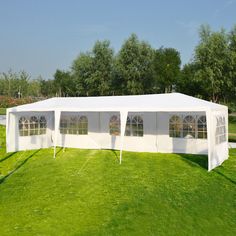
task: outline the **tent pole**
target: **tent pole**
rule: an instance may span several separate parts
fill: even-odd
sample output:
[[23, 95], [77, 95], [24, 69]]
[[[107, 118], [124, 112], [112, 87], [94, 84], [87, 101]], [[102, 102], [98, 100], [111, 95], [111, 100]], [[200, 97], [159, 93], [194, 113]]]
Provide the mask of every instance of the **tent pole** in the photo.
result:
[[6, 150], [8, 154], [10, 145], [9, 139], [10, 135], [9, 133], [11, 132], [9, 132], [10, 122], [10, 114], [7, 108], [6, 115]]
[[55, 131], [54, 136], [54, 159], [56, 156], [56, 150], [58, 135], [59, 126], [60, 122], [60, 118], [61, 112], [57, 110], [55, 110], [54, 115], [55, 116], [54, 119], [54, 127]]
[[122, 155], [123, 147], [124, 139], [126, 124], [128, 113], [128, 111], [120, 111], [120, 116], [121, 128], [120, 137], [121, 135], [120, 148], [120, 165], [122, 162]]
[[210, 109], [209, 108], [206, 112], [207, 129], [207, 134], [208, 150], [208, 170], [209, 172], [212, 168], [211, 167], [211, 163], [212, 147], [212, 121], [211, 123], [212, 118], [212, 114]]

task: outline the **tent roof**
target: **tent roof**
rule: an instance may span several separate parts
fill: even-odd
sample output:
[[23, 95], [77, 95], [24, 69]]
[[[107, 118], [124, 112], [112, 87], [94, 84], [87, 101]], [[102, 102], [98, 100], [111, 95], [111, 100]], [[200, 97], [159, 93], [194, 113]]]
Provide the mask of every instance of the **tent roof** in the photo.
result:
[[7, 109], [9, 112], [32, 111], [52, 111], [56, 110], [67, 111], [168, 111], [197, 111], [216, 110], [229, 109], [225, 106], [221, 105], [179, 93], [171, 93], [167, 94], [160, 94], [140, 95], [118, 96], [84, 97], [57, 97], [29, 104], [27, 104]]

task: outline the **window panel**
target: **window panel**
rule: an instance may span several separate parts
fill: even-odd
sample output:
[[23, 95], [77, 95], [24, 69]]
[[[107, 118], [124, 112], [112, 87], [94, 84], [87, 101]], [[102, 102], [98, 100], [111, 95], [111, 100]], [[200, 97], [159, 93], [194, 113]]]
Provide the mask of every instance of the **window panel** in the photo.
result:
[[18, 126], [19, 130], [19, 134], [20, 136], [24, 136], [39, 135], [46, 134], [46, 130], [47, 124], [46, 118], [43, 116], [37, 117], [39, 116], [32, 116], [28, 118], [23, 116], [21, 117], [20, 117]]
[[188, 138], [195, 138], [195, 134], [196, 126], [194, 117], [190, 115], [189, 115], [185, 117], [183, 121], [183, 137]]
[[225, 121], [225, 117], [223, 116], [220, 116], [216, 117], [216, 131], [215, 135], [216, 133], [215, 140], [216, 144], [218, 144], [222, 143], [226, 141], [226, 132]]
[[169, 120], [169, 135], [170, 137], [179, 138], [193, 138], [206, 139], [207, 137], [207, 133], [206, 116], [199, 116], [201, 117], [190, 115], [183, 116], [177, 115], [172, 115], [170, 119]]
[[110, 131], [110, 135], [112, 135], [116, 136], [120, 135], [120, 120], [119, 116], [115, 115], [113, 115], [110, 119], [109, 127]]
[[169, 136], [172, 137], [181, 137], [182, 129], [182, 125], [181, 118], [179, 116], [175, 115], [174, 115], [170, 118], [169, 123]]
[[142, 137], [143, 135], [143, 120], [141, 116], [137, 116], [137, 115], [135, 116], [128, 116], [127, 119], [126, 123], [125, 136], [131, 136]]
[[201, 116], [198, 118], [197, 125], [197, 138], [202, 139], [206, 139], [207, 137], [207, 129], [206, 116]]
[[62, 114], [61, 116], [60, 123], [60, 133], [63, 134], [81, 135], [85, 135], [88, 134], [88, 120], [86, 116], [72, 115], [71, 116]]

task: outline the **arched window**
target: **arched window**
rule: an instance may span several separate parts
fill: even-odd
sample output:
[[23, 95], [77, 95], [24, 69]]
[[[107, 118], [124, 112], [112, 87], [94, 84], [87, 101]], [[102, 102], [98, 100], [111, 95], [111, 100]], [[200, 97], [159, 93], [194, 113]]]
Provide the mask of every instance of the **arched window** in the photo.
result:
[[60, 133], [63, 134], [67, 134], [68, 132], [69, 123], [67, 118], [63, 116], [62, 116], [60, 120]]
[[127, 136], [143, 136], [143, 120], [141, 116], [136, 115], [136, 116], [127, 117], [126, 127], [125, 134]]
[[60, 133], [63, 134], [76, 134], [83, 135], [88, 134], [88, 120], [86, 116], [81, 116], [75, 115], [69, 116], [71, 115], [66, 115], [62, 114], [61, 116], [60, 123]]
[[88, 133], [88, 120], [86, 116], [82, 116], [79, 118], [78, 129], [78, 134], [85, 135], [89, 134]]
[[129, 116], [127, 117], [126, 126], [125, 135], [127, 136], [131, 136], [131, 120]]
[[141, 116], [134, 116], [132, 120], [132, 135], [135, 136], [143, 136], [143, 118], [142, 120]]
[[20, 136], [24, 136], [37, 135], [46, 134], [47, 122], [45, 116], [39, 116], [41, 117], [36, 116], [32, 116], [28, 118], [24, 116], [21, 116], [19, 120], [19, 134]]
[[29, 122], [26, 118], [27, 117], [20, 117], [19, 122], [19, 132], [20, 136], [28, 136]]
[[196, 124], [194, 117], [190, 115], [186, 116], [183, 120], [183, 137], [186, 138], [195, 138]]
[[46, 134], [47, 122], [45, 116], [41, 116], [39, 120], [39, 126], [40, 128], [39, 133], [42, 134]]
[[169, 123], [169, 136], [172, 137], [182, 137], [182, 121], [180, 117], [176, 115], [174, 115], [170, 118]]
[[206, 116], [201, 116], [198, 118], [197, 125], [197, 138], [202, 139], [206, 139], [207, 137], [207, 129]]
[[217, 117], [216, 118], [216, 122], [217, 120], [216, 127], [216, 141], [215, 139], [216, 144], [219, 144], [226, 141], [226, 130], [225, 117], [223, 116], [219, 116]]
[[116, 136], [120, 135], [120, 120], [119, 116], [115, 115], [113, 115], [110, 119], [109, 125], [110, 135], [112, 135]]
[[76, 116], [72, 116], [70, 117], [69, 130], [69, 134], [77, 134], [78, 132], [78, 124], [77, 124], [78, 122], [78, 118]]
[[30, 119], [30, 135], [36, 135], [38, 134], [39, 126], [39, 122], [37, 117], [35, 116], [31, 116]]

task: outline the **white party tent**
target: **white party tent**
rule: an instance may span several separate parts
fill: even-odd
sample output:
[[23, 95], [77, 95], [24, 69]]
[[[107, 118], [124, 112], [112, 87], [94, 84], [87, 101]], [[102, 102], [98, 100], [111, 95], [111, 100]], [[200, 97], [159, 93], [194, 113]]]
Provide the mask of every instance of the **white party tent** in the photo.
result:
[[199, 99], [179, 93], [171, 93], [169, 94], [161, 94], [126, 96], [86, 97], [58, 97], [7, 109], [6, 136], [7, 134], [7, 151], [10, 152], [21, 150], [25, 150], [54, 147], [54, 158], [55, 154], [56, 146], [65, 147], [100, 149], [116, 149], [120, 150], [120, 163], [122, 156], [122, 150], [145, 152], [181, 153], [204, 154], [208, 155], [208, 169], [209, 171], [219, 165], [228, 158], [228, 108], [225, 106]]

